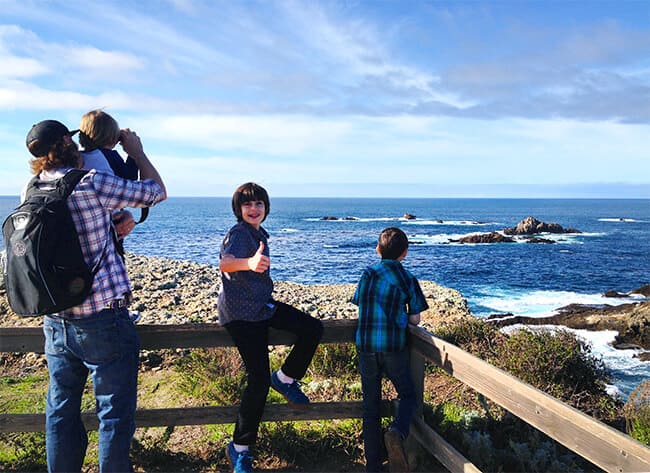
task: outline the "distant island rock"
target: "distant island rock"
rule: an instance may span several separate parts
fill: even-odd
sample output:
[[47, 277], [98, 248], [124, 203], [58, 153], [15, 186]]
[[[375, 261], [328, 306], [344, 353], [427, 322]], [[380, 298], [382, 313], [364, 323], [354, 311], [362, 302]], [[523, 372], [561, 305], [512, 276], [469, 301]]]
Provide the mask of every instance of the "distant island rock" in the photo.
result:
[[569, 228], [565, 229], [561, 225], [552, 222], [550, 223], [543, 222], [531, 216], [530, 216], [519, 222], [515, 227], [506, 228], [502, 231], [507, 235], [532, 235], [542, 233], [583, 233], [577, 229]]
[[516, 241], [512, 238], [497, 232], [489, 232], [491, 233], [476, 234], [468, 235], [459, 239], [449, 239], [449, 242], [453, 243], [468, 244], [500, 243], [513, 243]]
[[534, 236], [541, 233], [582, 233], [581, 231], [571, 228], [566, 229], [556, 223], [549, 223], [543, 222], [533, 217], [528, 217], [518, 223], [517, 226], [504, 229], [500, 232], [495, 231], [488, 233], [467, 235], [459, 239], [450, 239], [449, 243], [472, 244], [511, 243], [519, 241], [513, 237], [523, 237], [526, 243], [541, 244], [554, 244], [555, 240]]
[[404, 213], [403, 218], [407, 220], [413, 220], [417, 218], [416, 215], [409, 213]]

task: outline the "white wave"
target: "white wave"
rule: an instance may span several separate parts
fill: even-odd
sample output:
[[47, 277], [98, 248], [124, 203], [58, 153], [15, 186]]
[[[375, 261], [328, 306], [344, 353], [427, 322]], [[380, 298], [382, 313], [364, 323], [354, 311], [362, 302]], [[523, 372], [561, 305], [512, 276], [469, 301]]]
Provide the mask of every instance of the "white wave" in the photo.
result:
[[345, 216], [343, 217], [336, 217], [333, 219], [327, 219], [323, 217], [313, 217], [305, 218], [304, 221], [315, 222], [315, 221], [332, 222], [348, 222], [352, 223], [357, 222], [375, 222], [392, 221], [396, 221], [405, 220], [400, 217], [384, 217], [366, 218], [362, 218], [351, 216]]
[[283, 228], [279, 231], [282, 233], [295, 233], [300, 231], [298, 229], [290, 228]]
[[[427, 234], [417, 234], [409, 236], [409, 241], [416, 244], [425, 245], [441, 245], [439, 244], [462, 245], [458, 242], [453, 242], [450, 240], [458, 240], [463, 238], [481, 234], [481, 232], [471, 232], [456, 234], [444, 233], [431, 235]], [[586, 234], [542, 234], [538, 237], [554, 241], [556, 244], [576, 244], [581, 245], [585, 243], [579, 238]], [[514, 239], [514, 243], [521, 244], [528, 244], [527, 238], [522, 236], [509, 236]], [[474, 246], [492, 244], [496, 243], [464, 243], [463, 246]], [[601, 234], [587, 234], [587, 236], [596, 236]], [[502, 232], [496, 232], [506, 236]]]
[[623, 222], [628, 223], [635, 222], [639, 222], [641, 221], [635, 219], [629, 218], [599, 218], [598, 221], [605, 222]]
[[601, 294], [584, 294], [568, 291], [532, 291], [528, 292], [498, 291], [487, 289], [493, 294], [473, 298], [473, 302], [488, 309], [494, 313], [509, 313], [532, 317], [544, 317], [558, 314], [558, 309], [570, 304], [601, 305], [608, 305], [615, 306], [627, 303], [636, 302], [645, 298], [639, 295], [634, 295], [618, 298], [605, 297]]
[[[424, 246], [433, 245], [450, 244], [450, 240], [456, 240], [466, 235], [464, 234], [444, 234], [426, 235], [419, 234], [413, 235], [409, 235], [409, 241], [411, 244], [424, 245]], [[454, 244], [459, 244], [457, 243], [451, 243]]]
[[407, 225], [434, 225], [457, 226], [481, 226], [496, 225], [496, 222], [482, 222], [467, 220], [443, 220], [421, 219], [410, 220], [408, 219], [403, 219]]
[[339, 245], [325, 244], [323, 244], [323, 247], [326, 248], [339, 248]]
[[327, 219], [323, 217], [309, 217], [304, 219], [304, 221], [314, 222], [316, 221], [339, 222], [385, 222], [398, 221], [408, 225], [429, 225], [464, 226], [480, 226], [495, 225], [495, 222], [481, 222], [469, 220], [452, 220], [422, 219], [408, 219], [404, 217], [366, 217], [346, 216], [340, 217], [333, 215], [334, 219]]

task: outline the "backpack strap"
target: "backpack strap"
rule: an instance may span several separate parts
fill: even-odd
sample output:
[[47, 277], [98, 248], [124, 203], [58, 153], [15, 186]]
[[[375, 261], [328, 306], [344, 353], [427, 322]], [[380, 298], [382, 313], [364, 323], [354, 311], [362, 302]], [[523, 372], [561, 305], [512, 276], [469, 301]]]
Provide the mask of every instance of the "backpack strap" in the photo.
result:
[[72, 169], [67, 171], [64, 176], [57, 181], [57, 189], [63, 198], [67, 198], [72, 192], [80, 181], [88, 172], [88, 170], [76, 169]]
[[140, 224], [144, 222], [148, 216], [149, 212], [149, 207], [144, 207], [140, 209], [141, 211], [140, 218], [136, 223], [136, 224]]

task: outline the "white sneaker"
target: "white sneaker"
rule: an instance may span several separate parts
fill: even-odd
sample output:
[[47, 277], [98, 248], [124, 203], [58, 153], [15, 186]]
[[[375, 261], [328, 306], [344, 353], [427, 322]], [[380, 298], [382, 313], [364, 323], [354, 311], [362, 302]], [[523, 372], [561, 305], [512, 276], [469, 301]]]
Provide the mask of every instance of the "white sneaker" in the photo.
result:
[[129, 311], [129, 318], [131, 321], [131, 322], [135, 324], [136, 323], [141, 319], [141, 313], [138, 311]]

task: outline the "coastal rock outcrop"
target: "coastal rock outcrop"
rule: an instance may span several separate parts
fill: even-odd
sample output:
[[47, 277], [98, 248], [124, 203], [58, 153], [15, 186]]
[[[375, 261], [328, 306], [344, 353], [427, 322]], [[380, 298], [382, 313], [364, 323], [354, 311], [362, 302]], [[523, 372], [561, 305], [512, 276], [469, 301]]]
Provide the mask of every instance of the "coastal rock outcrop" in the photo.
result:
[[407, 220], [411, 220], [416, 219], [416, 216], [413, 214], [409, 213], [405, 213], [403, 216], [403, 218]]
[[650, 351], [650, 301], [642, 301], [634, 303], [630, 303], [614, 306], [609, 305], [597, 306], [573, 304], [560, 308], [557, 314], [549, 317], [532, 317], [499, 315], [490, 317], [491, 321], [499, 326], [505, 326], [514, 324], [537, 325], [562, 325], [570, 328], [596, 331], [613, 330], [619, 332], [614, 346], [622, 348], [639, 347]]
[[579, 230], [571, 228], [566, 229], [556, 223], [545, 223], [531, 216], [529, 216], [518, 223], [515, 227], [511, 227], [503, 229], [503, 233], [507, 235], [530, 235], [542, 233], [582, 233]]
[[647, 284], [626, 293], [622, 293], [615, 290], [609, 290], [602, 294], [604, 297], [617, 298], [622, 298], [632, 296], [642, 296], [648, 298], [650, 297], [650, 285]]

